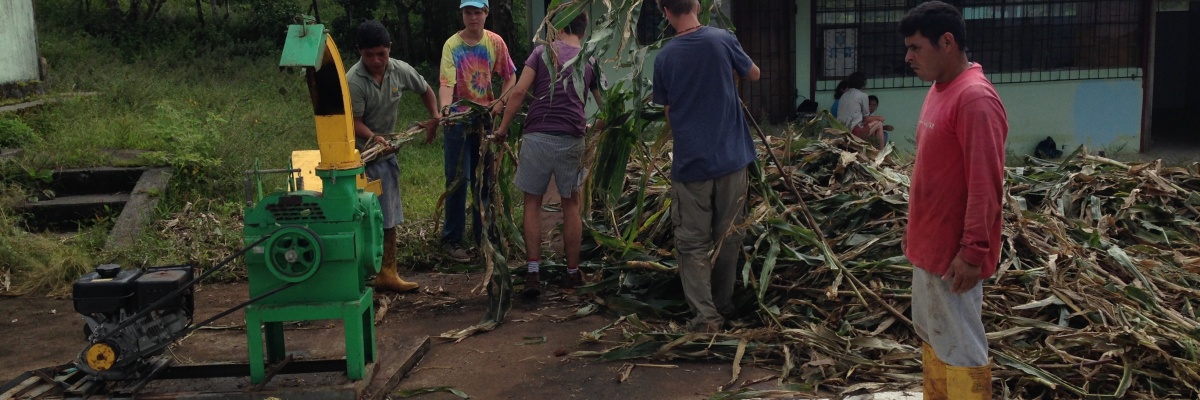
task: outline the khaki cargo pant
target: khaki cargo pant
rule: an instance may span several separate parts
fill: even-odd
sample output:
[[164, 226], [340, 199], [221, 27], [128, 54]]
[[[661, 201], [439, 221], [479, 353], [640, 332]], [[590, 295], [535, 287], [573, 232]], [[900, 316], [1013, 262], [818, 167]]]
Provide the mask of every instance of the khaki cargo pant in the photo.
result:
[[710, 180], [684, 183], [673, 180], [671, 190], [672, 201], [671, 212], [679, 270], [687, 303], [694, 315], [690, 325], [702, 327], [709, 323], [719, 327], [734, 310], [732, 299], [737, 267], [737, 261], [744, 235], [744, 230], [731, 230], [731, 226], [738, 226], [744, 221], [748, 180], [747, 169], [743, 168], [724, 176]]

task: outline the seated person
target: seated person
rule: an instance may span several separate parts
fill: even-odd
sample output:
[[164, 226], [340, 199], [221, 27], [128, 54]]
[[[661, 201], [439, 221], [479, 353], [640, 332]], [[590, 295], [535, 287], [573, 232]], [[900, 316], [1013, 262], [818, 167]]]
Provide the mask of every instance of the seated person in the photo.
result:
[[838, 120], [849, 129], [851, 133], [867, 141], [878, 148], [883, 148], [886, 142], [883, 127], [884, 117], [870, 115], [869, 98], [862, 90], [865, 86], [866, 82], [865, 76], [860, 72], [854, 72], [847, 80], [847, 91], [842, 95], [839, 107]]
[[[876, 111], [878, 107], [879, 103], [879, 98], [874, 95], [868, 95], [869, 103], [869, 112], [868, 116], [872, 116], [876, 115]], [[889, 140], [890, 132], [894, 130], [894, 126], [890, 125], [883, 125], [884, 135], [884, 139], [885, 143]]]
[[832, 117], [837, 118], [838, 114], [839, 103], [840, 99], [846, 90], [847, 88], [847, 84], [846, 80], [841, 80], [835, 89], [834, 94], [834, 100], [830, 109]]

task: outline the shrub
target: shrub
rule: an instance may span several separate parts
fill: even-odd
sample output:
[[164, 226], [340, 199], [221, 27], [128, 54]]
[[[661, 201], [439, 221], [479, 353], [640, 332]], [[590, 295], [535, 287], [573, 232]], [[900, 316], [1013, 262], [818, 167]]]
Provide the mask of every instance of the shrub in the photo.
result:
[[37, 139], [32, 128], [31, 128], [19, 119], [9, 118], [0, 118], [0, 147], [23, 147]]
[[180, 109], [165, 101], [160, 101], [157, 106], [152, 123], [152, 130], [157, 138], [164, 142], [165, 151], [154, 151], [143, 156], [155, 164], [167, 164], [173, 166], [177, 172], [189, 172], [195, 176], [221, 164], [221, 160], [215, 153], [216, 142], [221, 140], [220, 125], [227, 122], [221, 117], [212, 113], [204, 113], [188, 109]]

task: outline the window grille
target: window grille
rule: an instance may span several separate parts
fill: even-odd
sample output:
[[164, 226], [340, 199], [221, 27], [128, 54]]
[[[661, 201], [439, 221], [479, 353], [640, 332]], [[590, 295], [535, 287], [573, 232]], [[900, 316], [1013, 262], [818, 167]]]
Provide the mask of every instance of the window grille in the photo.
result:
[[[1032, 82], [1140, 76], [1143, 62], [1144, 33], [1142, 2], [1137, 0], [1087, 0], [1065, 1], [1005, 0], [961, 0], [950, 2], [962, 10], [967, 25], [966, 40], [969, 59], [982, 64], [994, 83]], [[922, 0], [817, 0], [815, 4], [814, 58], [819, 90], [832, 90], [839, 81], [856, 70], [866, 74], [873, 88], [889, 88], [923, 86], [904, 62], [905, 50], [898, 26], [904, 15]]]
[[[637, 25], [637, 39], [639, 44], [644, 46], [653, 44], [664, 36], [663, 27], [665, 25], [665, 17], [660, 9], [658, 9], [656, 0], [643, 0]], [[668, 30], [673, 31], [668, 26]]]

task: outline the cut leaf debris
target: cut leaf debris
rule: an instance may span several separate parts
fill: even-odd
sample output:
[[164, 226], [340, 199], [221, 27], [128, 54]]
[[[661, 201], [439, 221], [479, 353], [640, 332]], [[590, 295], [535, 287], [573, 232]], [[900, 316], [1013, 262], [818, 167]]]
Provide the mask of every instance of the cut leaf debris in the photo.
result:
[[401, 398], [408, 398], [420, 395], [432, 393], [438, 393], [442, 392], [446, 393], [450, 393], [462, 399], [470, 399], [470, 396], [463, 392], [452, 387], [446, 386], [442, 386], [438, 387], [428, 387], [398, 391], [393, 394]]
[[[908, 317], [912, 268], [902, 253], [911, 169], [888, 145], [880, 151], [852, 135], [827, 112], [772, 137], [757, 132], [759, 160], [751, 164], [745, 233], [732, 329], [718, 334], [684, 333], [677, 323], [689, 314], [679, 282], [669, 215], [671, 143], [662, 108], [649, 103], [650, 84], [640, 68], [661, 40], [645, 47], [632, 40], [639, 1], [577, 0], [572, 6], [601, 7], [595, 27], [578, 58], [607, 57], [631, 68], [631, 74], [605, 89], [597, 118], [605, 121], [605, 129], [590, 137], [583, 161], [590, 169], [584, 184], [584, 267], [595, 270], [592, 283], [575, 291], [589, 300], [577, 317], [603, 310], [622, 316], [607, 327], [581, 334], [581, 341], [608, 345], [607, 349], [570, 353], [605, 360], [718, 360], [779, 370], [779, 389], [720, 392], [714, 398], [805, 398], [818, 392], [847, 394], [870, 385], [902, 386], [920, 382], [920, 343]], [[1059, 162], [1029, 158], [1024, 166], [1007, 169], [1000, 266], [993, 278], [985, 282], [983, 314], [995, 367], [996, 391], [1012, 398], [1195, 398], [1200, 396], [1200, 323], [1196, 311], [1200, 279], [1200, 164], [1174, 168], [1160, 163], [1125, 163], [1090, 154], [1082, 147]], [[505, 262], [522, 242], [512, 212], [511, 188], [492, 179], [494, 199], [483, 223], [500, 234], [483, 236], [489, 308], [479, 325], [442, 336], [457, 340], [498, 326], [509, 307], [512, 284]], [[495, 146], [494, 170], [506, 177], [514, 169], [521, 128], [514, 123], [507, 142]], [[701, 23], [724, 17], [706, 0], [701, 7]], [[572, 75], [585, 63], [574, 63]], [[549, 14], [543, 26], [554, 24]]]
[[[798, 384], [802, 391], [820, 390], [839, 392], [862, 382], [911, 383], [920, 378], [919, 342], [906, 315], [910, 305], [912, 268], [900, 250], [907, 216], [907, 193], [912, 164], [901, 163], [889, 147], [878, 151], [848, 133], [826, 113], [810, 122], [759, 143], [760, 160], [752, 165], [744, 257], [736, 299], [740, 316], [729, 333], [699, 336], [682, 332], [668, 322], [688, 315], [679, 285], [670, 223], [650, 219], [668, 209], [670, 143], [651, 139], [638, 145], [651, 162], [633, 161], [621, 172], [624, 190], [617, 199], [594, 206], [588, 227], [594, 242], [588, 259], [601, 260], [601, 280], [592, 287], [593, 304], [621, 314], [642, 316], [637, 327], [627, 317], [591, 335], [598, 343], [605, 334], [620, 331], [620, 340], [607, 349], [572, 354], [611, 360], [729, 360], [781, 370], [783, 384]], [[996, 276], [985, 282], [984, 317], [999, 385], [1015, 398], [1064, 397], [1117, 398], [1195, 397], [1200, 394], [1200, 320], [1196, 312], [1200, 280], [1200, 166], [1170, 167], [1157, 162], [1128, 164], [1089, 154], [1082, 148], [1058, 163], [1030, 158], [1023, 167], [1007, 168], [1002, 257]], [[819, 226], [809, 224], [801, 209], [806, 209]], [[778, 393], [738, 391], [729, 396]], [[592, 181], [613, 181], [611, 177], [592, 177]]]

